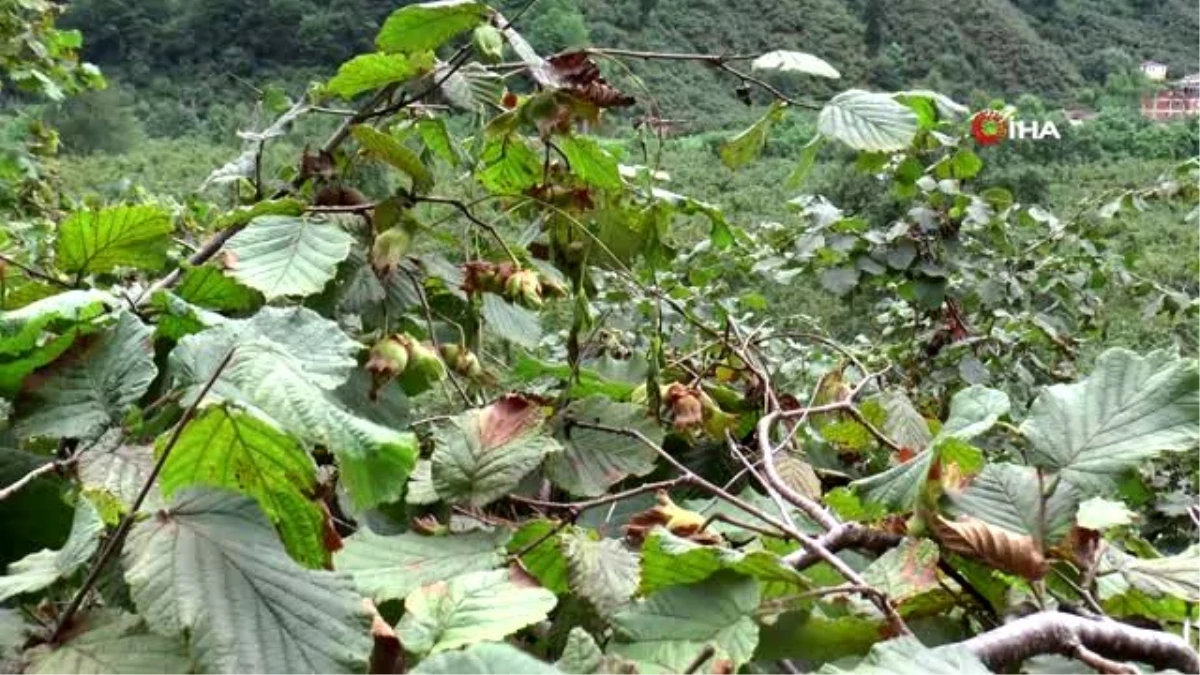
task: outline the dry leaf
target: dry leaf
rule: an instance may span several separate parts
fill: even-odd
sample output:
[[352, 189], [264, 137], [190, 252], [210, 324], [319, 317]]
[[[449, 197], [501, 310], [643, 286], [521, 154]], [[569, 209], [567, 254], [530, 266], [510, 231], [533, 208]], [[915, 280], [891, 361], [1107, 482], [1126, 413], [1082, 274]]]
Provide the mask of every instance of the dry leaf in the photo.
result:
[[822, 485], [818, 476], [810, 464], [791, 452], [780, 452], [776, 459], [776, 468], [784, 483], [797, 492], [813, 500], [820, 500], [822, 496]]
[[969, 516], [963, 516], [953, 522], [935, 514], [932, 524], [934, 532], [945, 549], [986, 563], [1000, 570], [1019, 575], [1030, 580], [1040, 580], [1048, 572], [1049, 564], [1031, 536], [1022, 535]]
[[560, 54], [552, 57], [535, 74], [542, 83], [568, 92], [600, 108], [628, 106], [634, 104], [635, 99], [621, 92], [607, 82], [600, 74], [599, 68], [586, 52], [578, 51]]
[[665, 491], [658, 491], [657, 496], [658, 502], [655, 506], [632, 517], [625, 529], [626, 538], [639, 547], [650, 531], [659, 526], [666, 527], [672, 534], [689, 539], [699, 544], [718, 544], [721, 540], [719, 535], [710, 531], [701, 529], [706, 521], [705, 517], [697, 513], [680, 507], [671, 500]]
[[368, 672], [372, 674], [390, 674], [406, 672], [401, 643], [393, 628], [383, 619], [374, 603], [369, 599], [363, 598], [362, 603], [364, 608], [372, 617], [371, 635], [374, 641], [374, 645], [370, 656]]

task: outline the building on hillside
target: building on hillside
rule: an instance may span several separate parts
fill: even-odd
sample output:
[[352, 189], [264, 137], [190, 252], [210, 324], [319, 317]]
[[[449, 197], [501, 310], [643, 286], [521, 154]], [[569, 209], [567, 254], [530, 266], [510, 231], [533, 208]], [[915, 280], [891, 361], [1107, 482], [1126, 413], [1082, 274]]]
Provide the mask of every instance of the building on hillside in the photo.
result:
[[1165, 81], [1167, 74], [1167, 65], [1151, 60], [1147, 60], [1140, 64], [1141, 72], [1149, 79], [1153, 81]]
[[1200, 73], [1189, 75], [1143, 97], [1141, 104], [1141, 112], [1143, 116], [1153, 120], [1168, 120], [1179, 117], [1200, 115]]

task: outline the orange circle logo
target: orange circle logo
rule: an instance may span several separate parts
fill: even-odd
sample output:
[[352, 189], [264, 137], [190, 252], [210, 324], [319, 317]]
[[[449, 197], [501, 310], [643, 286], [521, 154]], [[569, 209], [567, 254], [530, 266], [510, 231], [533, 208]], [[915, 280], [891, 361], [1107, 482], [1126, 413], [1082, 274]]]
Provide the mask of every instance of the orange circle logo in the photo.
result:
[[987, 110], [975, 114], [971, 121], [971, 133], [979, 144], [985, 146], [994, 145], [1002, 141], [1008, 135], [1008, 123], [998, 111]]

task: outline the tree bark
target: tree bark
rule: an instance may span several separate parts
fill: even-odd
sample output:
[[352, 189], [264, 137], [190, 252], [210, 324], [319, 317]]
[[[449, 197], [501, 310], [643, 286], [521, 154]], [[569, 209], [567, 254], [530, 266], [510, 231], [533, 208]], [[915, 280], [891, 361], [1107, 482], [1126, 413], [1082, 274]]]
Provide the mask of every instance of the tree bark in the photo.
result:
[[1033, 656], [1053, 653], [1076, 658], [1079, 646], [1109, 659], [1143, 662], [1161, 670], [1173, 669], [1186, 673], [1200, 673], [1200, 658], [1192, 647], [1180, 637], [1169, 633], [1138, 628], [1111, 620], [1094, 620], [1059, 612], [1040, 612], [1019, 619], [961, 643], [993, 670], [999, 670]]

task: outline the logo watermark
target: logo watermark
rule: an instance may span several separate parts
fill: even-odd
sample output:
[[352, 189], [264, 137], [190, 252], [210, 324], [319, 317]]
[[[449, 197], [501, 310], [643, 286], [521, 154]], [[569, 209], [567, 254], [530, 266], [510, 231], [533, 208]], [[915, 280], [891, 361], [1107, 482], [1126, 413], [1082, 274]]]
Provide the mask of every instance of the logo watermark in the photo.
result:
[[1021, 120], [1010, 120], [998, 111], [986, 110], [975, 114], [971, 120], [971, 133], [979, 144], [985, 146], [995, 145], [1005, 140], [1033, 140], [1040, 141], [1050, 138], [1061, 141], [1061, 135], [1053, 121]]

